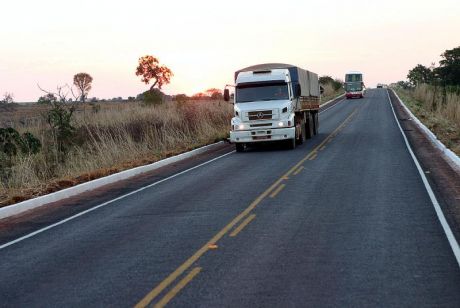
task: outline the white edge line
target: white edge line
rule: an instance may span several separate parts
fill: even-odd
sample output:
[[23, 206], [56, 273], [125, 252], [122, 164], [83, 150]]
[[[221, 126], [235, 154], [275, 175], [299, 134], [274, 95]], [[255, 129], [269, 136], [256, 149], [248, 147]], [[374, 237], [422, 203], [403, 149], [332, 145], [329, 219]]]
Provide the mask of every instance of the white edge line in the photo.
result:
[[[209, 145], [156, 162], [149, 165], [134, 168], [91, 181], [80, 184], [60, 191], [8, 206], [0, 208], [0, 219], [6, 218], [54, 202], [94, 189], [150, 171], [200, 153], [212, 146], [222, 143], [222, 141], [217, 143]], [[31, 233], [10, 242], [0, 245], [0, 250], [31, 237], [65, 223], [69, 221], [119, 200], [168, 180], [221, 158], [233, 153], [233, 151], [201, 164], [149, 185], [98, 205], [89, 209]], [[346, 94], [343, 94], [321, 105], [322, 108]], [[334, 107], [344, 99], [342, 99], [334, 105], [320, 112], [324, 112]]]
[[404, 139], [407, 148], [416, 166], [424, 184], [427, 192], [435, 209], [438, 218], [442, 226], [449, 243], [460, 268], [460, 248], [445, 217], [439, 204], [429, 183], [415, 155], [401, 126], [397, 117], [394, 109], [392, 105], [388, 89], [387, 94], [392, 111], [396, 122]]
[[435, 146], [443, 152], [443, 153], [449, 160], [454, 167], [460, 169], [460, 159], [454, 152], [449, 149], [437, 138], [435, 134], [420, 121], [409, 109], [400, 98], [397, 93], [393, 89], [393, 92], [405, 110], [414, 121], [422, 130], [425, 134]]
[[14, 240], [4, 244], [0, 246], [0, 250], [29, 238], [60, 225], [91, 212], [95, 210], [115, 202], [142, 191], [174, 178], [181, 175], [198, 168], [229, 155], [234, 153], [235, 151], [230, 152], [222, 155], [188, 169], [158, 181], [116, 198], [103, 203], [86, 210], [53, 224], [38, 230]]
[[0, 209], [0, 219], [7, 218], [44, 205], [71, 197], [87, 191], [93, 190], [106, 185], [130, 178], [143, 173], [155, 170], [166, 165], [171, 164], [204, 152], [211, 147], [223, 143], [222, 141], [209, 145], [208, 145], [171, 157], [147, 165], [141, 166], [126, 170], [107, 176], [90, 181], [52, 193], [11, 205], [2, 207]]
[[[329, 110], [329, 109], [333, 108], [346, 99], [344, 98], [343, 98], [340, 100], [335, 104], [334, 105], [327, 108], [319, 112], [318, 114], [320, 114], [324, 112]], [[328, 104], [333, 101], [341, 97], [342, 95], [338, 97], [320, 106], [320, 108], [326, 106], [324, 105]]]
[[340, 95], [320, 105], [320, 107], [324, 107], [330, 104], [334, 101], [343, 96], [345, 96], [345, 93], [344, 93]]

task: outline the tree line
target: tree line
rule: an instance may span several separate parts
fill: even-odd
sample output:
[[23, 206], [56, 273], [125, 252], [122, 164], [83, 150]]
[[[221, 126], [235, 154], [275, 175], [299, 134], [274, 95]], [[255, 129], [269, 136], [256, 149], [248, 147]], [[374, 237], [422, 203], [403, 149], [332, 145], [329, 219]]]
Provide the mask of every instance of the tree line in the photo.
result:
[[400, 81], [397, 85], [407, 88], [415, 87], [421, 84], [425, 84], [444, 87], [448, 90], [453, 91], [460, 92], [460, 46], [446, 51], [441, 54], [442, 59], [439, 61], [439, 65], [437, 67], [434, 62], [428, 67], [418, 63], [413, 69], [409, 70], [407, 77], [408, 82]]

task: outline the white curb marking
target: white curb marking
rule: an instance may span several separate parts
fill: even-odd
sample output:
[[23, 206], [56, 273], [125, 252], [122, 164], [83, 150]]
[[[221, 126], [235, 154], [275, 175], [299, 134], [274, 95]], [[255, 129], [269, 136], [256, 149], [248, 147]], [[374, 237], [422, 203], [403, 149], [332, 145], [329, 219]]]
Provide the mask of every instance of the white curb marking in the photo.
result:
[[404, 139], [407, 148], [416, 166], [421, 177], [427, 192], [435, 209], [438, 218], [442, 226], [446, 236], [454, 254], [460, 268], [460, 248], [456, 240], [448, 223], [447, 222], [440, 206], [426, 177], [415, 155], [401, 126], [397, 117], [394, 109], [392, 105], [388, 90], [387, 89], [387, 94], [390, 105], [396, 122]]

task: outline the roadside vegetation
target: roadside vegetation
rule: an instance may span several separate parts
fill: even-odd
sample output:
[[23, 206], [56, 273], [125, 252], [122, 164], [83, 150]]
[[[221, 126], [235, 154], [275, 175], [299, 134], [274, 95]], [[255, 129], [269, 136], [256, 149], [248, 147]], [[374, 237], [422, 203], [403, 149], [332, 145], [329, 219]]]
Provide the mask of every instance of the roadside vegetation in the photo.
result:
[[429, 68], [419, 64], [408, 72], [408, 81], [401, 81], [391, 85], [410, 110], [450, 149], [458, 155], [460, 155], [460, 46], [451, 50], [447, 50], [441, 55], [442, 59], [437, 67], [433, 63]]
[[13, 95], [6, 92], [1, 102], [0, 127], [0, 206], [11, 204], [130, 168], [154, 162], [164, 158], [226, 138], [232, 113], [232, 106], [220, 99], [222, 95], [218, 89], [209, 89], [206, 93], [190, 98], [183, 94], [166, 98], [160, 89], [162, 85], [169, 83], [172, 73], [166, 66], [160, 65], [158, 59], [152, 56], [140, 57], [136, 73], [146, 85], [151, 83], [149, 90], [122, 103], [86, 103], [93, 79], [88, 73], [79, 73], [74, 76], [73, 85], [58, 86], [56, 91], [41, 89], [44, 93], [34, 106], [21, 106], [13, 103]]
[[[140, 58], [135, 73], [149, 87], [147, 91], [126, 100], [119, 98], [107, 102], [87, 98], [93, 83], [93, 77], [84, 71], [73, 76], [73, 85], [58, 86], [54, 91], [40, 88], [44, 94], [32, 105], [14, 104], [12, 93], [5, 93], [0, 103], [0, 189], [0, 207], [18, 202], [131, 168], [149, 163], [227, 138], [234, 106], [223, 101], [222, 91], [214, 88], [196, 94], [190, 97], [184, 94], [168, 96], [161, 91], [162, 86], [169, 83], [173, 73], [168, 67], [160, 64], [158, 58], [148, 55]], [[324, 75], [320, 80], [324, 91], [322, 103], [334, 98], [343, 93], [342, 81]]]
[[190, 100], [182, 103], [176, 102], [147, 106], [141, 102], [118, 105], [95, 112], [74, 113], [68, 126], [64, 125], [51, 127], [45, 118], [30, 126], [17, 123], [14, 135], [20, 137], [26, 135], [34, 142], [40, 144], [39, 149], [21, 151], [19, 147], [14, 153], [0, 153], [1, 172], [0, 177], [0, 206], [13, 203], [46, 193], [54, 191], [129, 168], [157, 161], [163, 158], [223, 139], [227, 136], [232, 110], [231, 105], [222, 101], [209, 100], [197, 101]]
[[319, 78], [320, 85], [323, 87], [324, 92], [321, 98], [321, 104], [326, 102], [344, 93], [345, 92], [343, 86], [343, 81], [338, 79], [333, 79], [332, 77], [328, 76], [323, 76]]

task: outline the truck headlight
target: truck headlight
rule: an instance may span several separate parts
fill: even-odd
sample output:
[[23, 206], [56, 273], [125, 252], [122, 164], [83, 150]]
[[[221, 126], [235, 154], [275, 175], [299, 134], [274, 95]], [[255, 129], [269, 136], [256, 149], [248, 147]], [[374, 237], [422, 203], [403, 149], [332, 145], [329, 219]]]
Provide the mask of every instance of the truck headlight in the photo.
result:
[[242, 130], [246, 129], [246, 126], [243, 124], [234, 124], [236, 125], [232, 125], [232, 127], [234, 131], [238, 130]]
[[279, 121], [281, 122], [278, 122], [278, 126], [280, 127], [284, 127], [284, 125], [285, 125], [283, 121]]

